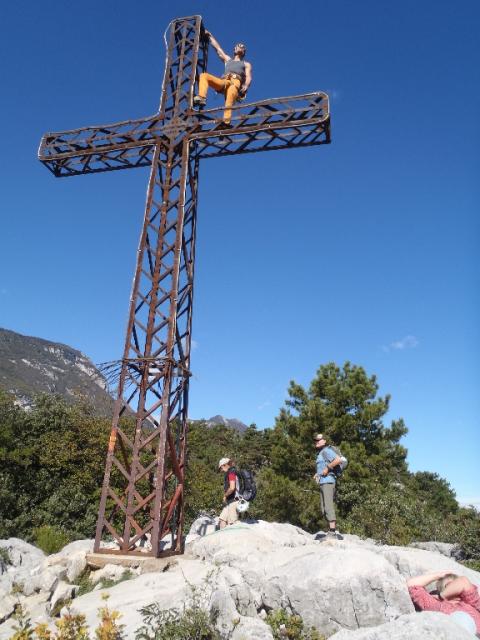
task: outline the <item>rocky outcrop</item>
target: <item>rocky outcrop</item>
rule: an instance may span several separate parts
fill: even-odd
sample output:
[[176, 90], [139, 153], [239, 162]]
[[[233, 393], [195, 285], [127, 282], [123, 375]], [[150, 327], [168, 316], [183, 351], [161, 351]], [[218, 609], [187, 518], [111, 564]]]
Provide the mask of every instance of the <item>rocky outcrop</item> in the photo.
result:
[[[141, 608], [156, 601], [161, 609], [182, 608], [192, 597], [192, 588], [205, 608], [215, 614], [217, 626], [223, 638], [234, 640], [272, 640], [272, 632], [264, 620], [267, 612], [281, 608], [292, 614], [300, 615], [306, 624], [337, 640], [375, 640], [408, 638], [466, 640], [469, 633], [451, 618], [440, 614], [415, 614], [404, 580], [409, 576], [444, 568], [467, 577], [480, 585], [480, 574], [463, 567], [452, 558], [437, 552], [414, 548], [385, 546], [348, 535], [343, 541], [333, 540], [316, 541], [313, 536], [292, 525], [262, 522], [244, 522], [216, 532], [214, 520], [203, 517], [192, 525], [185, 554], [157, 570], [148, 565], [138, 567], [137, 572], [146, 571], [106, 589], [100, 586], [102, 578], [119, 579], [124, 570], [114, 564], [95, 571], [91, 577], [93, 591], [76, 597], [75, 581], [85, 567], [87, 554], [92, 548], [92, 541], [80, 541], [69, 545], [58, 554], [47, 557], [22, 541], [1, 541], [0, 546], [9, 543], [17, 563], [8, 570], [12, 584], [18, 584], [17, 575], [29, 574], [29, 580], [22, 583], [26, 591], [21, 597], [31, 616], [49, 621], [49, 614], [58, 609], [61, 602], [73, 597], [73, 610], [85, 614], [89, 627], [96, 628], [102, 592], [109, 592], [109, 607], [120, 610], [127, 639], [134, 638], [135, 631], [142, 625]], [[11, 636], [11, 611], [9, 590], [0, 585], [6, 594], [4, 607], [0, 614], [7, 621], [0, 625], [0, 640]]]
[[21, 335], [12, 331], [0, 328], [0, 387], [15, 396], [17, 403], [26, 409], [31, 409], [35, 396], [41, 393], [55, 393], [60, 395], [68, 402], [73, 402], [80, 397], [87, 398], [101, 415], [110, 415], [113, 407], [113, 398], [109, 395], [105, 378], [87, 356], [69, 346], [39, 338]]
[[471, 640], [475, 637], [465, 629], [451, 620], [450, 616], [434, 612], [422, 612], [402, 616], [392, 622], [381, 625], [377, 627], [352, 631], [341, 631], [331, 636], [330, 640]]

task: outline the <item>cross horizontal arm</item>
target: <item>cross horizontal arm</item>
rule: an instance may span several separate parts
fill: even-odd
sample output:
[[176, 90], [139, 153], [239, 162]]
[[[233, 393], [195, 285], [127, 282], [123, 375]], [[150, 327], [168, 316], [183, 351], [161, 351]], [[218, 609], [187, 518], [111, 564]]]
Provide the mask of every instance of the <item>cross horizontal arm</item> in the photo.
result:
[[223, 108], [205, 110], [201, 112], [187, 111], [184, 118], [177, 118], [165, 121], [157, 114], [147, 118], [61, 132], [45, 134], [41, 141], [38, 154], [40, 160], [58, 177], [145, 166], [151, 165], [154, 146], [178, 136], [180, 145], [186, 135], [195, 146], [194, 154], [204, 158], [251, 152], [316, 145], [330, 142], [329, 103], [327, 93], [317, 92], [308, 94], [267, 100], [233, 107], [232, 126], [226, 130], [222, 120]]

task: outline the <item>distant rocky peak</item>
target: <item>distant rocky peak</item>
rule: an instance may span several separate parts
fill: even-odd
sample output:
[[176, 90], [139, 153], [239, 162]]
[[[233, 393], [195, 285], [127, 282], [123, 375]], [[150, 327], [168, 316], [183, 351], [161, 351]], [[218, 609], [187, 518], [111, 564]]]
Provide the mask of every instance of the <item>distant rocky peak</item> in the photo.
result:
[[216, 425], [221, 425], [226, 426], [240, 432], [244, 432], [248, 427], [245, 423], [235, 418], [226, 418], [221, 415], [215, 415], [206, 421], [207, 426], [212, 427]]
[[0, 387], [15, 396], [17, 404], [27, 409], [32, 408], [34, 396], [43, 393], [57, 393], [70, 402], [80, 397], [85, 398], [102, 414], [111, 414], [113, 401], [108, 392], [105, 378], [86, 355], [70, 346], [35, 337], [21, 335], [10, 330], [0, 329]]

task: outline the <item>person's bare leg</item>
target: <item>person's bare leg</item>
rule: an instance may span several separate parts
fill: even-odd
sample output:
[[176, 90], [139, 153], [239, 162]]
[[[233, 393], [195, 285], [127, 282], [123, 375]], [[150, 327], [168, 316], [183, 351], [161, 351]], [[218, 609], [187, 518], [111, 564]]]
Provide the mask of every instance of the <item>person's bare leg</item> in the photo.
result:
[[219, 520], [219, 529], [222, 529], [226, 527], [227, 526], [227, 522], [223, 520]]

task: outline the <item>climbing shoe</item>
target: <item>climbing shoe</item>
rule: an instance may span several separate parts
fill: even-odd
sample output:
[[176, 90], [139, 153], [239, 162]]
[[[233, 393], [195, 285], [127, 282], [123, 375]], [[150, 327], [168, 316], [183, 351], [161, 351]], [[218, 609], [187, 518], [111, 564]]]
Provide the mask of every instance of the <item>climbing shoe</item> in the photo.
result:
[[196, 106], [205, 106], [206, 104], [206, 98], [199, 96], [198, 95], [193, 98], [193, 105]]

